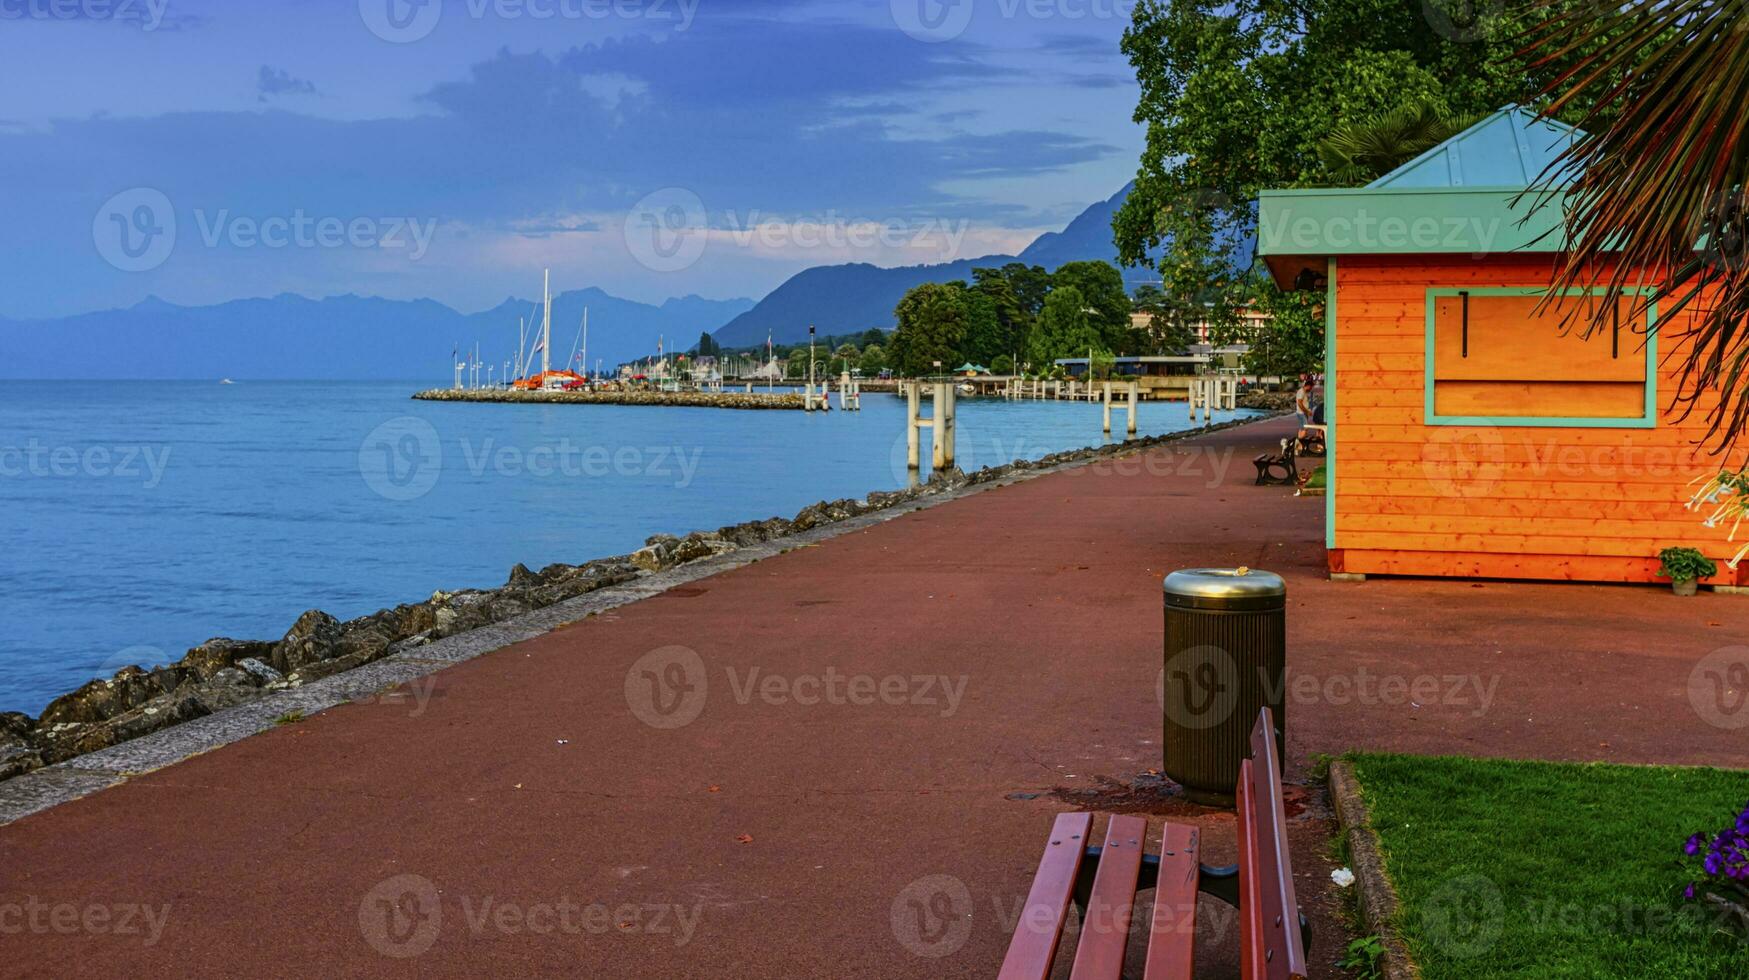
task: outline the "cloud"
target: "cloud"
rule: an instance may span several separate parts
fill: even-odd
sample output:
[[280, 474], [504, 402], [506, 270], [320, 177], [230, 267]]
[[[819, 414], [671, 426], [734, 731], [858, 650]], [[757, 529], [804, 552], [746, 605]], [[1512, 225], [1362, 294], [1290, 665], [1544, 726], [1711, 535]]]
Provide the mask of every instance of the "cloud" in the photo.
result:
[[1101, 89], [1131, 87], [1136, 84], [1135, 79], [1128, 76], [1089, 74], [1071, 74], [1064, 77], [1064, 82], [1078, 88]]
[[[1000, 92], [1053, 83], [966, 40], [951, 46], [921, 45], [889, 24], [761, 19], [719, 13], [696, 21], [685, 33], [625, 34], [552, 50], [485, 49], [461, 68], [424, 47], [388, 53], [429, 58], [435, 79], [408, 86], [407, 112], [359, 117], [333, 113], [357, 83], [350, 73], [300, 51], [269, 55], [325, 82], [256, 59], [256, 108], [49, 120], [25, 129], [0, 125], [0, 183], [33, 187], [0, 224], [0, 257], [16, 274], [0, 278], [0, 313], [96, 304], [153, 291], [187, 301], [293, 289], [317, 295], [346, 289], [433, 296], [461, 303], [513, 284], [491, 276], [570, 260], [603, 285], [659, 291], [756, 292], [771, 285], [771, 262], [807, 259], [780, 248], [735, 259], [734, 244], [711, 252], [716, 278], [654, 277], [626, 256], [621, 229], [638, 201], [667, 187], [696, 193], [716, 230], [758, 220], [908, 227], [933, 221], [970, 221], [966, 247], [1009, 248], [1016, 228], [1040, 228], [1026, 181], [1110, 164], [1130, 152], [1070, 112], [1009, 112]], [[301, 214], [317, 219], [398, 218], [438, 227], [430, 258], [411, 266], [395, 254], [357, 251], [235, 250], [201, 243], [200, 227], [220, 214], [260, 221]], [[93, 216], [106, 199], [130, 188], [152, 188], [174, 201], [182, 232], [175, 256], [159, 270], [127, 278], [102, 263], [92, 246]], [[952, 124], [976, 117], [980, 132], [963, 132]], [[757, 279], [737, 280], [737, 270], [756, 268]], [[872, 259], [903, 261], [903, 248]]]
[[288, 71], [263, 64], [259, 70], [257, 81], [258, 102], [266, 103], [273, 98], [285, 95], [317, 95], [317, 89], [313, 82], [292, 76]]

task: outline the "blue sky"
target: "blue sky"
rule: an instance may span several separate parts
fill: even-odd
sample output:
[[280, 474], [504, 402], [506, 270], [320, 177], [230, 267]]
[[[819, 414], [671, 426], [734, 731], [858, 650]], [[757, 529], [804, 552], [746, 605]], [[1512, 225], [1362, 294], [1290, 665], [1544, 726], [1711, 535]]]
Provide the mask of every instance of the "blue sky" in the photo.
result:
[[1017, 250], [1131, 179], [1144, 135], [1130, 120], [1137, 87], [1118, 49], [1129, 0], [254, 0], [0, 0], [0, 176], [10, 190], [0, 201], [0, 317], [40, 317], [129, 305], [151, 294], [189, 305], [283, 292], [431, 297], [470, 312], [538, 291], [540, 268], [551, 265], [558, 289], [594, 285], [645, 302], [686, 294], [757, 297], [808, 265], [859, 260], [890, 266]]

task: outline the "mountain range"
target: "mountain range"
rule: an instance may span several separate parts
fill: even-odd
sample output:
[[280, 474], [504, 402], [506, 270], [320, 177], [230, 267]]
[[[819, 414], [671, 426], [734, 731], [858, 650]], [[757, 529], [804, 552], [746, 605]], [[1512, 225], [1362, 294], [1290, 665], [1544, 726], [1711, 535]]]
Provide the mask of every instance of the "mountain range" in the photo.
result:
[[[289, 293], [202, 306], [179, 306], [153, 296], [129, 308], [50, 319], [0, 321], [0, 379], [43, 379], [91, 376], [119, 379], [330, 379], [451, 378], [453, 350], [464, 353], [478, 341], [485, 360], [502, 369], [503, 352], [514, 349], [518, 318], [538, 316], [535, 301], [511, 297], [489, 310], [468, 314], [430, 299], [394, 300], [348, 294], [316, 299]], [[1129, 187], [1088, 208], [1061, 231], [1043, 234], [1017, 256], [993, 255], [941, 264], [889, 268], [852, 264], [807, 268], [760, 300], [679, 297], [654, 305], [619, 298], [595, 287], [561, 293], [554, 298], [552, 366], [561, 369], [570, 359], [585, 306], [590, 310], [589, 365], [610, 366], [653, 354], [661, 338], [669, 352], [691, 349], [706, 331], [725, 347], [755, 347], [770, 337], [779, 344], [805, 340], [810, 323], [824, 336], [856, 334], [872, 327], [892, 329], [894, 308], [907, 290], [921, 283], [969, 279], [973, 269], [1019, 261], [1053, 270], [1069, 260], [1115, 259], [1110, 220], [1129, 192]], [[1150, 270], [1125, 269], [1131, 287], [1153, 274]]]
[[[285, 294], [198, 307], [177, 306], [152, 296], [130, 308], [45, 320], [0, 322], [8, 357], [0, 362], [0, 379], [63, 378], [87, 374], [116, 379], [317, 379], [450, 378], [452, 350], [482, 342], [482, 358], [497, 365], [504, 351], [516, 349], [518, 317], [537, 317], [536, 302], [511, 298], [489, 310], [467, 315], [430, 299], [407, 301], [345, 295], [319, 299]], [[690, 348], [707, 331], [753, 306], [751, 299], [709, 300], [694, 296], [670, 299], [658, 306], [629, 301], [591, 287], [554, 296], [552, 367], [563, 368], [577, 343], [584, 307], [590, 310], [589, 362], [613, 365], [652, 353], [663, 337], [669, 350]]]
[[884, 268], [861, 263], [809, 268], [789, 279], [753, 307], [733, 319], [712, 335], [724, 347], [747, 347], [765, 343], [768, 333], [775, 343], [805, 341], [809, 324], [823, 336], [852, 335], [873, 327], [890, 330], [894, 325], [893, 311], [906, 292], [921, 283], [970, 280], [974, 268], [997, 267], [1015, 261], [1042, 266], [1049, 272], [1070, 261], [1102, 259], [1120, 267], [1130, 288], [1157, 275], [1151, 269], [1125, 268], [1117, 263], [1111, 220], [1134, 186], [1129, 184], [1110, 198], [1087, 208], [1061, 231], [1042, 234], [1017, 256], [997, 254], [940, 264]]

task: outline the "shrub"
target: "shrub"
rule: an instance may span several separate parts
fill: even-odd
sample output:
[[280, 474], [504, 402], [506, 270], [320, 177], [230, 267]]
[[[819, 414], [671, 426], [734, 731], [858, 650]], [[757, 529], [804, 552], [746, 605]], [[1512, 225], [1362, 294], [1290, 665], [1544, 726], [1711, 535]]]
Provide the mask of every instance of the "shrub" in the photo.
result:
[[1716, 575], [1718, 570], [1716, 564], [1697, 549], [1683, 547], [1667, 548], [1660, 552], [1661, 566], [1658, 573], [1660, 577], [1670, 578], [1673, 582], [1704, 578]]

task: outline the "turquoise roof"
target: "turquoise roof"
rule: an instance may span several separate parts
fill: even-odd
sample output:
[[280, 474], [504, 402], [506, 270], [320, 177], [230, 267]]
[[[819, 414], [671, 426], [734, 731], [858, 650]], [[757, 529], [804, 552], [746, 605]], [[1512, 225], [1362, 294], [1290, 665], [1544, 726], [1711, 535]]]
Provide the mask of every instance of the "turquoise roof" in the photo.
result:
[[1327, 273], [1327, 259], [1345, 255], [1488, 255], [1510, 253], [1553, 253], [1566, 248], [1558, 201], [1533, 209], [1537, 194], [1525, 190], [1545, 178], [1545, 169], [1582, 132], [1567, 125], [1537, 118], [1531, 111], [1508, 105], [1366, 186], [1263, 190], [1259, 195], [1258, 252], [1282, 288], [1291, 288], [1309, 273], [1316, 278]]
[[1525, 187], [1534, 183], [1567, 146], [1583, 132], [1569, 125], [1538, 117], [1533, 111], [1509, 105], [1367, 185], [1371, 189], [1396, 188]]

